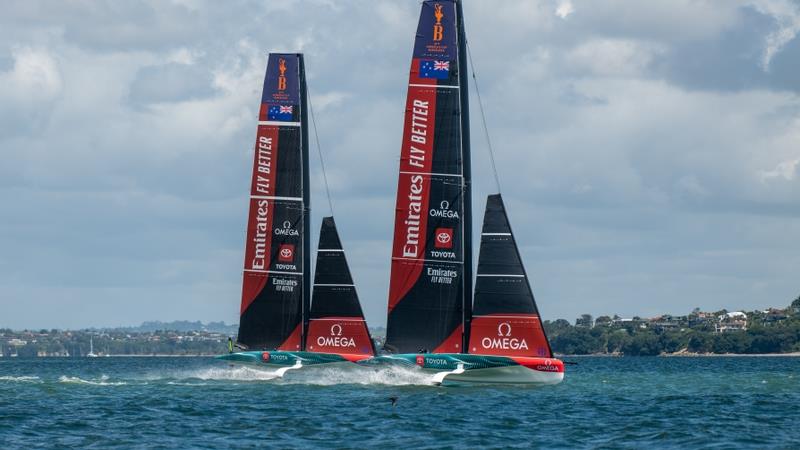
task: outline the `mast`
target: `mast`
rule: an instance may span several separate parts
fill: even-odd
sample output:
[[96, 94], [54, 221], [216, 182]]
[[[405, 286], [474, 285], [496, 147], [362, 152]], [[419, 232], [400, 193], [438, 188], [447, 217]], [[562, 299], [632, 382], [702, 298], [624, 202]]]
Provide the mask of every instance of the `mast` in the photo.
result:
[[460, 82], [462, 159], [463, 169], [464, 215], [462, 219], [463, 228], [464, 254], [463, 258], [464, 264], [463, 287], [463, 326], [462, 349], [468, 349], [471, 326], [473, 287], [473, 268], [472, 264], [473, 250], [472, 221], [472, 191], [471, 168], [470, 128], [469, 115], [468, 82], [468, 71], [466, 45], [467, 45], [461, 0], [455, 0], [457, 13], [459, 75]]
[[244, 266], [238, 342], [249, 348], [258, 349], [301, 350], [303, 342], [304, 325], [309, 293], [306, 261], [309, 257], [308, 234], [308, 175], [307, 134], [305, 114], [305, 80], [301, 54], [269, 54], [262, 95], [254, 154]]
[[310, 269], [310, 231], [308, 227], [310, 223], [310, 182], [309, 159], [309, 145], [307, 123], [307, 91], [304, 60], [303, 54], [297, 54], [299, 62], [300, 96], [300, 108], [302, 128], [301, 140], [302, 158], [303, 164], [302, 168], [303, 228], [302, 234], [303, 238], [302, 269], [303, 273], [303, 294], [301, 315], [302, 317], [301, 350], [305, 350], [306, 338], [309, 322], [309, 315], [311, 302]]
[[464, 161], [470, 155], [462, 140], [466, 126], [463, 110], [466, 100], [464, 68], [462, 62], [466, 55], [459, 55], [459, 41], [463, 41], [463, 23], [459, 30], [457, 4], [454, 0], [440, 0], [422, 2], [410, 71], [399, 173], [388, 309], [386, 350], [402, 353], [426, 351], [438, 353], [455, 353], [463, 351], [465, 323], [468, 318], [471, 299], [471, 271], [465, 267], [472, 262], [465, 247], [469, 242], [468, 213], [469, 185]]

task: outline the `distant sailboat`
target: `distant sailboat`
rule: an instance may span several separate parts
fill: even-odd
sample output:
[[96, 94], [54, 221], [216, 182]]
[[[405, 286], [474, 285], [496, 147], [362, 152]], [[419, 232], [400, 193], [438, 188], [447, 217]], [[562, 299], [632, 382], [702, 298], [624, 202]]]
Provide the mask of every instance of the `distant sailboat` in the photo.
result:
[[471, 176], [467, 84], [467, 60], [461, 2], [456, 0], [423, 1], [416, 37], [409, 79], [397, 198], [385, 349], [393, 354], [376, 358], [373, 363], [414, 364], [433, 374], [434, 383], [446, 380], [478, 382], [551, 384], [560, 382], [564, 375], [563, 363], [553, 357], [508, 220], [501, 195], [489, 195], [483, 226], [473, 305]]
[[310, 207], [307, 99], [303, 54], [270, 54], [265, 77], [258, 123], [251, 188], [239, 328], [237, 346], [248, 350], [219, 356], [221, 360], [276, 368], [278, 375], [310, 365], [356, 362], [374, 356], [374, 350], [334, 222], [333, 217], [326, 217], [322, 223], [312, 301], [310, 269], [311, 265], [309, 219]]
[[99, 355], [94, 353], [93, 346], [93, 337], [90, 336], [90, 349], [88, 353], [87, 352], [86, 357], [98, 357]]

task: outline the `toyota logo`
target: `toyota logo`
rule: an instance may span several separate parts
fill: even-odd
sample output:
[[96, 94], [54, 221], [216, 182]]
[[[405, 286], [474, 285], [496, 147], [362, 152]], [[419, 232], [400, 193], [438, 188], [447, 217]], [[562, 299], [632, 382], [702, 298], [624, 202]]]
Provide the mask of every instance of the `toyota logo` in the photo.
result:
[[284, 258], [291, 258], [292, 256], [292, 250], [289, 248], [284, 248], [280, 250], [280, 256]]
[[438, 242], [445, 244], [450, 242], [451, 238], [450, 234], [445, 232], [442, 232], [437, 235], [437, 238]]
[[506, 322], [504, 322], [499, 324], [498, 329], [498, 336], [503, 337], [507, 337], [511, 336], [512, 329], [510, 323]]
[[341, 336], [342, 334], [342, 326], [338, 324], [335, 324], [331, 326], [330, 333], [331, 331], [331, 336]]

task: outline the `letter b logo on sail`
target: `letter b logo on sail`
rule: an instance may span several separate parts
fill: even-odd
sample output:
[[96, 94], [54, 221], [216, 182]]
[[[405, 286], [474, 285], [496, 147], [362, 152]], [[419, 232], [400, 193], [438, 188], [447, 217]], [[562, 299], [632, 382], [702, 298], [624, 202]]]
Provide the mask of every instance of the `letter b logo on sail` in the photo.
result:
[[278, 90], [282, 91], [286, 89], [287, 85], [285, 74], [286, 70], [286, 66], [285, 59], [281, 58], [279, 61], [279, 70], [280, 74], [278, 78]]
[[442, 11], [442, 5], [438, 3], [434, 5], [434, 15], [437, 23], [433, 27], [433, 41], [438, 42], [443, 39], [443, 27], [441, 23], [442, 18], [444, 17], [444, 13]]

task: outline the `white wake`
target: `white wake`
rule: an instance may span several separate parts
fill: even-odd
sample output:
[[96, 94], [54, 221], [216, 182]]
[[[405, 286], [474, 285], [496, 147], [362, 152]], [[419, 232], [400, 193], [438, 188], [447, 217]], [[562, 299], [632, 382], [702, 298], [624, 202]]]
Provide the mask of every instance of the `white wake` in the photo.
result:
[[39, 383], [43, 381], [37, 376], [0, 376], [0, 381], [16, 382], [20, 382]]
[[299, 370], [288, 371], [283, 378], [275, 373], [275, 369], [263, 369], [244, 366], [212, 367], [154, 373], [147, 375], [144, 379], [148, 381], [160, 381], [178, 385], [202, 385], [211, 382], [262, 382], [279, 384], [300, 384], [324, 386], [345, 384], [398, 386], [411, 385], [432, 385], [432, 375], [424, 373], [413, 367], [391, 366], [371, 367], [353, 366], [306, 366]]
[[83, 379], [79, 377], [75, 377], [65, 376], [60, 376], [58, 381], [61, 383], [81, 384], [99, 386], [119, 386], [128, 384], [127, 382], [119, 381], [109, 381], [109, 377], [107, 375], [103, 375], [96, 379]]

